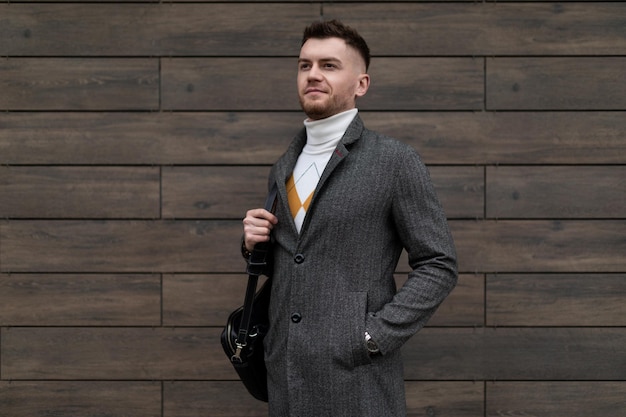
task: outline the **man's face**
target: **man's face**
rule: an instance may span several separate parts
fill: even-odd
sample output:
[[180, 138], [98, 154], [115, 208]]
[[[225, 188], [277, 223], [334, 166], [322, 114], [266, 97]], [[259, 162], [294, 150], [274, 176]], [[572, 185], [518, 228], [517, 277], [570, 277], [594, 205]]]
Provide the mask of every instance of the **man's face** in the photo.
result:
[[301, 49], [298, 64], [297, 86], [301, 106], [309, 119], [314, 120], [326, 118], [355, 107], [356, 98], [365, 95], [369, 86], [369, 77], [366, 73], [364, 61], [356, 50], [346, 44], [344, 40], [337, 38], [316, 39], [312, 38], [306, 41]]

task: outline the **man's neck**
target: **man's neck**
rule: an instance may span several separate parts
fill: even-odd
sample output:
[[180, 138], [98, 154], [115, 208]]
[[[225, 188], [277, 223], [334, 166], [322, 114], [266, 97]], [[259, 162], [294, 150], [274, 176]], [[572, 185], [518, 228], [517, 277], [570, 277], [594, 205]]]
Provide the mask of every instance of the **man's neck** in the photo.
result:
[[326, 145], [330, 145], [329, 142], [334, 142], [333, 149], [339, 141], [358, 112], [358, 109], [354, 108], [347, 111], [342, 112], [327, 118], [313, 121], [307, 120], [303, 121], [307, 131], [307, 145], [314, 147]]

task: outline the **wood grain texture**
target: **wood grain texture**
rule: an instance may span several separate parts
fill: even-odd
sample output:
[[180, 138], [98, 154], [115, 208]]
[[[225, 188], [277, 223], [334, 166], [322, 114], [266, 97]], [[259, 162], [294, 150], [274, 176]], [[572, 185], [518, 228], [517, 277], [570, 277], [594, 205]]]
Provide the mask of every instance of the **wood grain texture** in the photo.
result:
[[445, 416], [446, 415], [462, 417], [474, 417], [483, 415], [483, 406], [484, 388], [482, 383], [449, 381], [441, 382], [430, 382], [407, 381], [405, 384], [407, 407], [407, 417]]
[[[234, 372], [224, 357], [218, 335], [219, 329], [187, 328], [2, 328], [3, 346], [2, 359], [3, 379], [122, 379], [145, 380], [155, 379], [178, 380], [235, 379]], [[440, 379], [463, 380], [621, 380], [625, 357], [622, 348], [626, 342], [626, 333], [623, 328], [534, 328], [462, 329], [426, 328], [403, 347], [407, 380], [426, 380]]]
[[551, 167], [487, 167], [486, 184], [487, 191], [486, 200], [488, 218], [626, 218], [626, 166], [572, 166]]
[[[426, 326], [443, 326], [448, 327], [481, 326], [485, 325], [485, 279], [484, 275], [478, 274], [459, 274], [457, 285], [450, 295], [446, 298], [432, 317], [428, 322]], [[396, 284], [398, 288], [406, 281], [406, 274], [396, 274]]]
[[487, 110], [622, 110], [626, 108], [626, 84], [623, 80], [623, 76], [626, 72], [626, 57], [612, 57], [596, 58], [584, 57], [544, 58], [525, 57], [521, 58], [495, 58], [487, 59]]
[[593, 3], [580, 4], [570, 3], [540, 3], [536, 4], [488, 2], [469, 4], [425, 4], [421, 1], [410, 4], [384, 2], [360, 3], [356, 8], [354, 3], [332, 2], [324, 5], [324, 18], [338, 18], [356, 27], [368, 42], [374, 55], [415, 56], [443, 56], [546, 55], [581, 55], [624, 54], [626, 50], [626, 26], [624, 3]]
[[[195, 166], [193, 167], [164, 167], [162, 186], [162, 214], [164, 218], [216, 218], [239, 219], [244, 217], [247, 210], [262, 206], [267, 192], [267, 181], [269, 166], [245, 166], [241, 167], [227, 166]], [[437, 193], [448, 217], [455, 218], [481, 218], [484, 214], [484, 170], [480, 167], [451, 167], [437, 166], [430, 169], [432, 179]]]
[[[323, 15], [326, 19], [339, 18], [356, 27], [369, 42], [374, 55], [414, 56], [541, 55], [601, 55], [624, 54], [626, 36], [623, 3], [574, 4], [569, 3], [518, 4], [473, 3], [457, 4], [414, 2], [358, 2], [344, 3], [302, 2], [294, 4], [279, 4], [259, 1], [255, 4], [239, 4], [232, 2], [221, 4], [184, 4], [180, 3], [126, 4], [122, 7], [111, 4], [32, 4], [27, 7], [0, 4], [0, 15], [7, 16], [7, 25], [0, 40], [0, 56], [47, 55], [94, 56], [218, 56], [297, 55], [303, 27]], [[106, 22], [99, 16], [107, 16]]]
[[[164, 110], [189, 111], [209, 110], [270, 111], [294, 111], [299, 110], [295, 80], [297, 63], [295, 58], [169, 58], [162, 60], [162, 106]], [[373, 83], [366, 96], [359, 101], [359, 107], [365, 110], [423, 110], [428, 109], [451, 110], [479, 110], [484, 108], [484, 65], [481, 59], [460, 58], [380, 58], [377, 65], [369, 70]], [[263, 83], [258, 82], [258, 74], [264, 74]]]
[[2, 272], [96, 272], [125, 273], [140, 272], [144, 273], [161, 272], [241, 272], [240, 240], [242, 231], [240, 221], [71, 221], [0, 221], [0, 240], [2, 247], [0, 254], [0, 267]]
[[[241, 263], [241, 274], [163, 274], [163, 325], [170, 326], [224, 326], [229, 314], [236, 308], [243, 304], [245, 289], [247, 282], [247, 276], [244, 272], [245, 266], [242, 258]], [[453, 293], [444, 302], [429, 322], [429, 326], [484, 326], [484, 275], [463, 275], [459, 277], [459, 282]], [[399, 287], [406, 279], [406, 274], [397, 274], [396, 281]]]
[[[253, 399], [248, 395], [240, 382], [197, 382], [175, 381], [164, 383], [164, 415], [168, 417], [203, 417], [209, 415], [213, 417], [239, 416], [243, 415], [253, 417], [267, 416], [267, 406]], [[432, 415], [448, 415], [474, 417], [482, 414], [483, 385], [479, 383], [465, 382], [420, 382], [408, 381], [405, 385], [407, 400], [407, 416], [412, 417]]]
[[0, 97], [0, 110], [138, 110], [155, 110], [159, 107], [158, 59], [142, 59], [50, 58], [46, 59], [30, 58], [11, 58], [0, 60], [0, 89], [4, 92]]
[[[360, 31], [372, 49], [371, 88], [357, 104], [366, 127], [414, 146], [427, 166], [451, 227], [459, 257], [460, 282], [425, 327], [403, 347], [408, 417], [458, 416], [621, 417], [626, 406], [625, 240], [626, 92], [626, 1], [423, 1], [181, 0], [93, 1], [26, 0], [0, 3], [0, 416], [14, 417], [208, 417], [267, 416], [267, 405], [250, 398], [222, 351], [218, 338], [228, 314], [242, 302], [246, 277], [239, 249], [244, 212], [264, 202], [267, 172], [304, 125], [294, 82], [303, 27], [316, 20], [339, 18]], [[407, 257], [403, 252], [395, 276], [398, 287], [406, 279]]]
[[[225, 164], [246, 165], [271, 164], [278, 159], [302, 125], [305, 116], [300, 112], [275, 113], [267, 112], [220, 112], [198, 113], [187, 112], [133, 113], [64, 113], [61, 118], [57, 113], [0, 113], [0, 163], [5, 164]], [[360, 111], [367, 127], [396, 138], [415, 147], [427, 164], [626, 164], [626, 112], [382, 112]]]
[[0, 217], [11, 218], [158, 218], [160, 214], [160, 172], [158, 168], [142, 167], [91, 167], [0, 167]]
[[104, 415], [111, 417], [122, 417], [131, 415], [135, 417], [161, 417], [161, 382], [105, 382], [93, 381], [85, 382], [57, 381], [0, 381], [0, 409], [4, 415], [13, 417], [52, 416], [100, 417]]
[[626, 251], [626, 222], [620, 220], [610, 221], [593, 220], [587, 221], [562, 220], [548, 221], [488, 221], [474, 222], [453, 220], [450, 223], [458, 254], [460, 271], [470, 272], [615, 272], [625, 271], [626, 261], [623, 255]]
[[3, 380], [35, 379], [82, 380], [238, 380], [237, 375], [225, 355], [219, 340], [220, 329], [205, 328], [123, 327], [112, 328], [80, 327], [18, 327], [14, 328], [2, 328], [2, 348], [1, 363]]
[[618, 382], [566, 382], [498, 382], [486, 383], [487, 405], [486, 416], [491, 417], [506, 415], [521, 415], [541, 417], [582, 417], [593, 416], [618, 417], [622, 416], [626, 407], [626, 383], [622, 381]]
[[260, 402], [249, 395], [241, 381], [173, 381], [164, 383], [164, 394], [163, 415], [167, 417], [203, 417], [207, 416], [216, 417], [244, 416], [255, 417], [266, 417], [268, 413], [267, 403]]
[[27, 6], [0, 4], [0, 15], [8, 17], [0, 39], [0, 56], [118, 56], [237, 56], [278, 55], [297, 56], [303, 27], [319, 18], [320, 4], [309, 3], [291, 4], [177, 4], [156, 2], [151, 4], [125, 4], [121, 6], [114, 4], [31, 4]]
[[268, 187], [269, 166], [245, 166], [241, 167], [229, 166], [206, 166], [204, 167], [172, 167], [163, 169], [162, 194], [162, 209], [164, 218], [215, 218], [244, 219], [247, 210], [263, 206]]
[[[0, 239], [2, 246], [0, 253], [0, 272], [149, 272], [241, 272], [241, 261], [238, 249], [242, 230], [240, 221], [214, 220], [176, 221], [0, 221]], [[459, 256], [460, 272], [621, 272], [625, 266], [626, 241], [623, 236], [626, 225], [622, 220], [564, 221], [477, 221], [451, 220], [450, 225]], [[399, 271], [406, 271], [406, 259], [400, 260]]]
[[243, 304], [248, 277], [245, 273], [245, 261], [241, 257], [241, 274], [164, 274], [163, 279], [163, 324], [167, 326], [224, 326], [231, 312]]
[[626, 357], [623, 347], [626, 342], [626, 328], [617, 328], [486, 328], [464, 329], [424, 328], [402, 348], [405, 362], [405, 378], [411, 380], [471, 380], [494, 381], [566, 381], [570, 380], [589, 381], [603, 380], [608, 381], [623, 381]]
[[386, 111], [401, 110], [480, 110], [484, 108], [484, 63], [482, 59], [462, 58], [378, 58], [370, 67], [371, 85], [367, 93], [357, 104], [362, 110], [382, 110]]
[[[161, 75], [162, 79], [162, 109], [182, 111], [187, 110], [225, 110], [240, 111], [245, 110], [272, 111], [299, 110], [298, 99], [295, 80], [297, 60], [293, 58], [167, 58], [162, 61]], [[258, 81], [259, 74], [263, 74], [263, 82]]]
[[626, 326], [626, 305], [624, 301], [626, 294], [626, 274], [499, 274], [497, 275], [488, 275], [486, 287], [487, 325], [492, 326]]
[[159, 275], [89, 274], [0, 274], [0, 326], [122, 326], [145, 325], [157, 326], [161, 324], [161, 284]]
[[57, 113], [0, 113], [0, 163], [5, 164], [149, 164], [171, 165], [176, 164], [272, 164], [283, 152], [297, 132], [303, 127], [304, 114], [299, 112], [289, 113], [235, 113], [231, 112], [199, 113], [164, 112], [154, 113], [117, 113], [109, 112], [87, 113], [64, 113], [62, 118]]
[[429, 168], [432, 181], [441, 204], [448, 218], [480, 218], [484, 217], [484, 169], [481, 167], [435, 166]]

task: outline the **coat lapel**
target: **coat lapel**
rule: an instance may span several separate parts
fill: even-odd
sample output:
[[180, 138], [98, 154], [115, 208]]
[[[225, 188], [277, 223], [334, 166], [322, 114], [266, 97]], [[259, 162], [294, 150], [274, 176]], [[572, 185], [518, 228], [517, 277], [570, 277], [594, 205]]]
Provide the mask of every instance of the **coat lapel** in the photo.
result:
[[[309, 212], [313, 212], [317, 197], [332, 173], [341, 162], [350, 154], [349, 147], [361, 137], [364, 126], [358, 113], [347, 129], [332, 155], [327, 165], [324, 170], [315, 190], [311, 203], [309, 207]], [[283, 156], [277, 162], [275, 166], [275, 176], [278, 188], [278, 193], [282, 206], [286, 213], [290, 213], [286, 187], [286, 182], [292, 173], [298, 158], [306, 143], [306, 130], [304, 127], [295, 137]], [[311, 217], [307, 213], [302, 227], [300, 235], [304, 234]], [[297, 236], [297, 231], [292, 218], [291, 223], [293, 231]]]

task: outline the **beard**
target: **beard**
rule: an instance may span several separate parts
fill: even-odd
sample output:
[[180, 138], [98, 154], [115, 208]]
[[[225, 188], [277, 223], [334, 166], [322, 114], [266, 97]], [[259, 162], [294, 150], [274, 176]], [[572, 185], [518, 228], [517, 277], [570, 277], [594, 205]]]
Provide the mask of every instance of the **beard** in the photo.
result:
[[300, 104], [302, 109], [309, 119], [314, 120], [318, 120], [326, 118], [350, 109], [354, 107], [354, 103], [348, 103], [337, 100], [337, 98], [332, 96], [327, 97], [323, 100], [312, 100], [302, 96], [300, 96]]
[[315, 102], [306, 102], [301, 99], [300, 104], [302, 109], [309, 119], [313, 120], [317, 120], [329, 117], [332, 115], [332, 111], [329, 108], [325, 103]]

